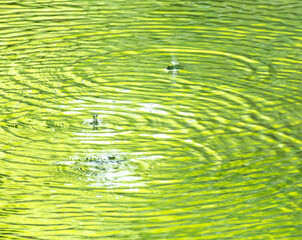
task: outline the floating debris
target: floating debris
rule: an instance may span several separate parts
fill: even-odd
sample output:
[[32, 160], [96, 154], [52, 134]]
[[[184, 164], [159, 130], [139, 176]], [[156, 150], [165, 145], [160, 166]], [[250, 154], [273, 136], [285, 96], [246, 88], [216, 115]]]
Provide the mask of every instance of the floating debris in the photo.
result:
[[119, 163], [126, 160], [125, 156], [120, 154], [91, 154], [93, 155], [88, 155], [84, 157], [85, 162], [86, 161], [93, 162], [99, 164]]
[[97, 127], [99, 124], [98, 118], [98, 114], [93, 114], [93, 120], [90, 124], [93, 126], [93, 130], [97, 130], [98, 128]]
[[181, 68], [182, 70], [182, 68], [177, 61], [175, 56], [173, 56], [171, 61], [169, 65], [167, 66], [165, 70], [168, 71], [179, 71]]
[[94, 125], [98, 125], [99, 124], [98, 119], [98, 114], [93, 114], [93, 122], [90, 124]]

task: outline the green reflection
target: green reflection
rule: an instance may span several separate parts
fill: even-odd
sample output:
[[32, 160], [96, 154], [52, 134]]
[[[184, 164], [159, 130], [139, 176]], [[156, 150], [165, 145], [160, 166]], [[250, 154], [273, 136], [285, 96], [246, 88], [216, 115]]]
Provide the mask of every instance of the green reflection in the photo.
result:
[[298, 1], [283, 2], [277, 1], [252, 3], [197, 1], [75, 1], [58, 0], [50, 1], [14, 1], [4, 0], [1, 4], [0, 23], [1, 27], [0, 136], [0, 184], [3, 193], [0, 202], [0, 238], [9, 239], [221, 239], [300, 239], [301, 191], [301, 108], [301, 34]]

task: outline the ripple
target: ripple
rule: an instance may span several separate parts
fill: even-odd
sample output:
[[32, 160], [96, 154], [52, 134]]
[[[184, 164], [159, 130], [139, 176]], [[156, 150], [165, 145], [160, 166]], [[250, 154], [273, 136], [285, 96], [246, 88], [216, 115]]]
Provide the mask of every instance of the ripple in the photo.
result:
[[[158, 239], [234, 239], [250, 237], [295, 239], [298, 234], [297, 218], [299, 193], [297, 184], [301, 170], [300, 160], [302, 147], [300, 114], [301, 110], [301, 60], [298, 53], [301, 37], [298, 21], [299, 2], [293, 1], [286, 3], [252, 3], [231, 1], [227, 3], [150, 1], [73, 2], [63, 1], [36, 2], [30, 1], [18, 2], [4, 1], [0, 22], [2, 34], [0, 48], [1, 52], [0, 123], [1, 168], [0, 183], [5, 192], [2, 199], [0, 236], [15, 238], [36, 238], [51, 239], [63, 237], [81, 239], [87, 238]], [[166, 66], [175, 58], [183, 68], [175, 72], [166, 72]], [[98, 124], [91, 124], [94, 114], [99, 114]]]

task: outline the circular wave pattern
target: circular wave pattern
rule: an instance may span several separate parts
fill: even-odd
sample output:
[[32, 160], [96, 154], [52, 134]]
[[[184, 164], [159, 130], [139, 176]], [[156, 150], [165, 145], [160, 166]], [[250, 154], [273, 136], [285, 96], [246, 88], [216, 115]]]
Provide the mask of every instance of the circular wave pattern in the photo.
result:
[[[132, 2], [130, 6], [122, 1], [74, 3], [62, 1], [39, 4], [25, 1], [22, 5], [8, 1], [4, 3], [6, 16], [1, 15], [0, 20], [6, 27], [3, 31], [1, 49], [5, 53], [1, 56], [0, 121], [1, 168], [0, 181], [3, 189], [12, 189], [2, 200], [7, 207], [2, 210], [4, 228], [0, 230], [0, 236], [21, 237], [32, 237], [31, 232], [39, 233], [43, 239], [66, 237], [82, 240], [87, 237], [133, 239], [168, 239], [172, 238], [209, 239], [251, 239], [255, 236], [262, 238], [280, 238], [297, 239], [298, 227], [295, 214], [301, 211], [297, 200], [300, 196], [295, 183], [301, 171], [301, 120], [298, 114], [301, 110], [300, 62], [297, 52], [299, 30], [293, 29], [296, 18], [290, 13], [295, 9], [285, 4], [247, 4], [247, 10], [233, 1], [227, 4], [228, 9], [220, 3], [203, 3], [159, 1]], [[181, 68], [176, 71], [165, 71], [171, 61], [177, 61]], [[261, 25], [253, 16], [266, 17]], [[36, 220], [45, 215], [43, 223]], [[290, 35], [292, 46], [286, 40]], [[271, 10], [278, 7], [278, 14]], [[10, 204], [14, 198], [15, 205]]]

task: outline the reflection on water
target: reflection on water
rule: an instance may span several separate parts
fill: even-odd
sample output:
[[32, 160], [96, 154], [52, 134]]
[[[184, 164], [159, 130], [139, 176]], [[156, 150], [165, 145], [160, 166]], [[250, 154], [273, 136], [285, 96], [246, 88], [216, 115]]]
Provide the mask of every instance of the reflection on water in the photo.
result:
[[139, 181], [141, 178], [133, 174], [135, 169], [127, 164], [128, 160], [127, 160], [126, 156], [118, 154], [94, 154], [88, 154], [81, 156], [74, 156], [69, 158], [64, 161], [56, 162], [55, 164], [62, 173], [68, 172], [71, 178], [77, 178], [81, 181], [87, 181], [87, 186], [102, 187], [120, 187], [125, 187], [130, 188], [131, 185], [135, 186], [143, 184]]
[[42, 1], [15, 1], [5, 0], [1, 2], [0, 70], [0, 184], [3, 193], [0, 202], [0, 238], [9, 239], [207, 239], [301, 239], [299, 220], [301, 212], [301, 194], [299, 190], [301, 175], [301, 56], [300, 1], [247, 2], [175, 1], [70, 1], [64, 0]]

